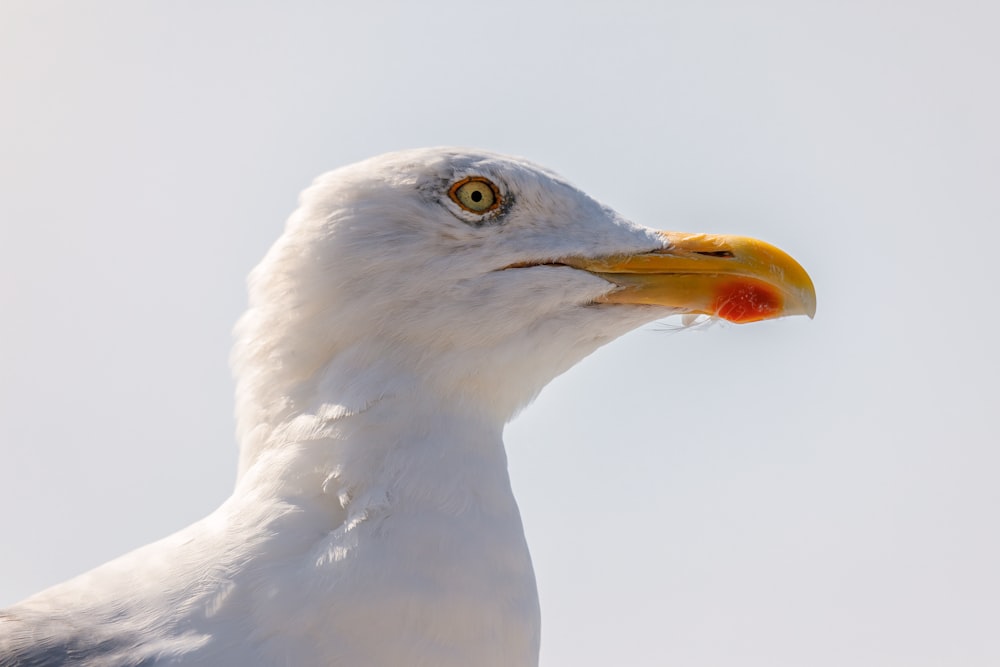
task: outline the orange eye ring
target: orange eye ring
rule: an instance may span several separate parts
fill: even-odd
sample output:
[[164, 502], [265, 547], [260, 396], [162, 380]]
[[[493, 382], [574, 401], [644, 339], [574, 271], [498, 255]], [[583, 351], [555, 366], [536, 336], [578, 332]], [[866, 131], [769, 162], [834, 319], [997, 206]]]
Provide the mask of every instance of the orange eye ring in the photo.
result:
[[497, 209], [501, 204], [501, 197], [499, 189], [492, 181], [480, 176], [471, 176], [462, 179], [453, 184], [449, 190], [449, 197], [462, 209], [478, 215], [483, 215]]

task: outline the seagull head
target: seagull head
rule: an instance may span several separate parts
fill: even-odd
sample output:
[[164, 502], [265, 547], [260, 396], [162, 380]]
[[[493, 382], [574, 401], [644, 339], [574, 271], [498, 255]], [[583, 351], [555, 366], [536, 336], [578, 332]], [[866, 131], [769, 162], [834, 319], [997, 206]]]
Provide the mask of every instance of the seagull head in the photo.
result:
[[442, 148], [391, 153], [326, 173], [305, 191], [282, 236], [250, 276], [250, 308], [238, 327], [234, 364], [238, 378], [241, 430], [253, 429], [309, 408], [310, 401], [335, 400], [353, 408], [380, 395], [418, 386], [467, 409], [491, 412], [503, 421], [527, 404], [547, 382], [605, 343], [645, 323], [677, 313], [700, 313], [741, 323], [815, 311], [815, 293], [808, 275], [789, 255], [766, 243], [747, 238], [659, 231], [632, 223], [552, 172], [524, 160], [484, 152]]

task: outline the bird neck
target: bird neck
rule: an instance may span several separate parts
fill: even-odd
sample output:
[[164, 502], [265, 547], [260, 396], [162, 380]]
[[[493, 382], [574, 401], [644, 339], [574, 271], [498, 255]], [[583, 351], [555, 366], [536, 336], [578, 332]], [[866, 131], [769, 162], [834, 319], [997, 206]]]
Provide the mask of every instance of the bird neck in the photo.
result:
[[[421, 351], [377, 340], [364, 340], [333, 349], [327, 359], [308, 358], [289, 345], [262, 350], [243, 365], [253, 370], [243, 373], [237, 364], [237, 418], [241, 447], [239, 476], [243, 476], [265, 451], [291, 448], [304, 441], [328, 438], [343, 442], [357, 425], [372, 419], [371, 411], [380, 416], [377, 431], [398, 427], [401, 432], [388, 434], [384, 437], [412, 441], [414, 434], [435, 432], [441, 448], [454, 447], [464, 450], [501, 449], [502, 428], [516, 408], [517, 401], [503, 397], [499, 383], [489, 383], [490, 392], [479, 386], [488, 381], [489, 373], [477, 373], [476, 360], [462, 357], [433, 358]], [[237, 347], [237, 359], [246, 354], [247, 345]]]
[[381, 505], [387, 496], [400, 502], [433, 504], [444, 508], [467, 502], [474, 495], [497, 512], [517, 512], [510, 487], [502, 435], [505, 417], [444, 389], [431, 377], [419, 374], [386, 355], [376, 360], [367, 355], [341, 354], [308, 379], [287, 385], [279, 394], [281, 406], [258, 411], [271, 417], [258, 423], [243, 443], [240, 478], [249, 477], [247, 487], [269, 479], [292, 494], [315, 497], [317, 490], [336, 499], [336, 506]]
[[[277, 425], [239, 480], [230, 517], [242, 525], [255, 524], [265, 540], [282, 535], [281, 555], [298, 539], [297, 553], [308, 556], [295, 569], [320, 572], [305, 587], [284, 591], [290, 609], [325, 609], [327, 626], [337, 630], [328, 641], [337, 646], [360, 641], [367, 657], [357, 664], [406, 664], [407, 656], [442, 648], [428, 664], [537, 665], [539, 614], [534, 575], [519, 512], [510, 484], [502, 438], [503, 420], [454, 401], [435, 387], [417, 382], [417, 376], [373, 364], [359, 376], [331, 368], [313, 383], [312, 399], [299, 395], [300, 410]], [[315, 617], [303, 617], [300, 626], [318, 623]], [[335, 591], [337, 605], [330, 606], [331, 591]]]

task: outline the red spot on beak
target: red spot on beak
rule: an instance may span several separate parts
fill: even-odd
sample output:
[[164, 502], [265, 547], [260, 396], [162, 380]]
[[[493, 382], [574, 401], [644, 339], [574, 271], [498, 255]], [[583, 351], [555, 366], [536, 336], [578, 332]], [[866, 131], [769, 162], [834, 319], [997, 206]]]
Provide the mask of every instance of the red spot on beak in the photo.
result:
[[735, 323], [747, 323], [770, 318], [782, 308], [782, 300], [780, 294], [773, 288], [765, 283], [753, 280], [741, 279], [726, 282], [719, 287], [712, 303], [712, 309], [717, 316]]

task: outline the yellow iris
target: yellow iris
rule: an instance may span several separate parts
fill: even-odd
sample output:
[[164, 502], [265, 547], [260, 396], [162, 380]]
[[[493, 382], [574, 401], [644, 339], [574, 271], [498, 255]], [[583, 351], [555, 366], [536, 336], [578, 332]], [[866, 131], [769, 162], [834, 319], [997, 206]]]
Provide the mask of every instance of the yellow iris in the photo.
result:
[[472, 176], [463, 179], [455, 183], [449, 190], [449, 196], [454, 202], [467, 211], [479, 214], [487, 213], [497, 208], [500, 203], [500, 196], [497, 186], [484, 177]]

